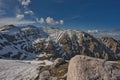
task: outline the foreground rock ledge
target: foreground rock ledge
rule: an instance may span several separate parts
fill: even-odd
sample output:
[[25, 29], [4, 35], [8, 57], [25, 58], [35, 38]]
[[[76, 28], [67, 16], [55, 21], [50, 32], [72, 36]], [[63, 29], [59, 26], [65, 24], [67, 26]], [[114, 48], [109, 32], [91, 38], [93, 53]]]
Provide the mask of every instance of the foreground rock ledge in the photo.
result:
[[78, 55], [74, 57], [70, 60], [69, 68], [68, 66], [68, 71], [67, 80], [120, 80], [120, 69], [114, 66], [111, 62], [100, 59], [93, 58], [85, 56], [79, 55]]

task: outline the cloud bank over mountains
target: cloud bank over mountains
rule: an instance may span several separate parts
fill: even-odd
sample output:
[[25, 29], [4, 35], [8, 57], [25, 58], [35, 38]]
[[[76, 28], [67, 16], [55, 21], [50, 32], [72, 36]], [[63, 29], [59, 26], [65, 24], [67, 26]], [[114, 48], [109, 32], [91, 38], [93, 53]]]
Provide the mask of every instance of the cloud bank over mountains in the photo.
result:
[[18, 18], [14, 18], [10, 17], [12, 18], [1, 18], [0, 21], [0, 25], [3, 25], [1, 26], [6, 25], [12, 24], [17, 25], [30, 24], [34, 24], [36, 22], [34, 21], [22, 20], [16, 19]]
[[94, 30], [87, 30], [86, 32], [94, 36], [95, 37], [99, 37], [97, 38], [102, 37], [111, 37], [115, 39], [120, 40], [120, 30], [118, 28], [116, 32], [116, 30], [110, 30], [112, 31], [106, 30], [100, 30], [96, 29]]

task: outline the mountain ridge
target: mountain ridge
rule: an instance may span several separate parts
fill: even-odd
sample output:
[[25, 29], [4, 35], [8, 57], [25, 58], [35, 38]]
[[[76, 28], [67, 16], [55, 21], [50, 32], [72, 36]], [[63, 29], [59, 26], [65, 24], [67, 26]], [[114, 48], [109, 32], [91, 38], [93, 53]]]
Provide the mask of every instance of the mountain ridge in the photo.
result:
[[[61, 57], [65, 59], [69, 59], [78, 54], [80, 54], [98, 58], [102, 58], [108, 60], [118, 60], [120, 57], [120, 45], [119, 41], [115, 40], [118, 42], [114, 42], [114, 39], [112, 38], [113, 41], [106, 39], [111, 44], [119, 44], [112, 47], [117, 47], [117, 50], [116, 48], [112, 48], [111, 50], [110, 46], [107, 46], [105, 42], [101, 39], [94, 37], [89, 34], [82, 31], [77, 30], [63, 29], [54, 28], [46, 27], [48, 28], [37, 27], [30, 25], [23, 27], [19, 27], [12, 25], [5, 25], [7, 26], [0, 27], [0, 55], [2, 58], [17, 59], [34, 59], [39, 56], [45, 54], [43, 57], [48, 59], [52, 58], [56, 58]], [[38, 58], [41, 59], [41, 58], [42, 57]]]

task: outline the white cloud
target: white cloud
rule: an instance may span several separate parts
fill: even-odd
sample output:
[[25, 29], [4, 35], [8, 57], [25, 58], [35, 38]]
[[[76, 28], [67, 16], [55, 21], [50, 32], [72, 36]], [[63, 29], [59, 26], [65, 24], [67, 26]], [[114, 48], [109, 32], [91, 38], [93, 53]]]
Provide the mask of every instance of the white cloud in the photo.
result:
[[28, 6], [31, 2], [31, 0], [19, 0], [20, 3], [21, 1], [21, 5], [26, 6]]
[[20, 20], [24, 18], [24, 14], [18, 14], [17, 13], [16, 18]]
[[14, 24], [12, 25], [16, 25], [29, 24], [34, 24], [36, 22], [34, 21], [22, 20], [16, 19], [18, 18], [14, 18], [10, 17], [12, 18], [1, 18], [0, 21], [0, 26]]
[[56, 23], [54, 19], [50, 17], [47, 17], [46, 19], [46, 23], [50, 24], [55, 25]]
[[100, 31], [98, 30], [89, 30], [86, 32], [91, 33], [98, 33]]
[[[37, 17], [35, 16], [34, 12], [31, 9], [29, 9], [29, 5], [30, 5], [30, 3], [32, 3], [32, 0], [18, 0], [21, 5], [22, 9], [21, 8], [19, 13], [23, 13], [24, 14], [24, 16], [27, 16], [28, 17], [29, 16], [30, 19], [33, 19], [36, 20]], [[39, 22], [37, 21], [37, 22]], [[23, 9], [23, 10], [22, 10]], [[24, 12], [23, 11], [24, 11]]]
[[55, 23], [56, 25], [59, 24], [59, 21], [56, 21]]
[[64, 21], [62, 20], [60, 20], [60, 24], [64, 24]]
[[36, 21], [41, 24], [56, 25], [61, 25], [65, 22], [62, 20], [56, 21], [55, 19], [51, 17], [47, 17], [46, 19], [44, 18], [40, 18], [40, 19], [39, 21], [37, 17], [36, 20]]
[[38, 21], [40, 24], [44, 24], [45, 22], [44, 18], [40, 18], [40, 20]]
[[46, 23], [52, 25], [56, 25], [63, 24], [65, 22], [63, 20], [57, 21], [50, 17], [47, 17], [46, 19]]
[[23, 12], [26, 14], [34, 15], [32, 14], [34, 14], [32, 10], [28, 10], [28, 11]]

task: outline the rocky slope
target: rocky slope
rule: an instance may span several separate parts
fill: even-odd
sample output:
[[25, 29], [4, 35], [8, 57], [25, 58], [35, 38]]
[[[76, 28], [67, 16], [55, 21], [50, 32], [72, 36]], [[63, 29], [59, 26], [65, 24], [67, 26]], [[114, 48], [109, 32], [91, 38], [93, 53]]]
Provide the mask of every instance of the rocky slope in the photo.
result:
[[100, 38], [100, 39], [105, 46], [106, 44], [106, 48], [107, 47], [112, 51], [114, 52], [112, 53], [116, 54], [116, 57], [120, 59], [120, 42], [110, 37], [104, 37]]
[[[32, 26], [21, 27], [17, 27], [13, 25], [5, 25], [7, 26], [0, 27], [0, 55], [2, 58], [21, 59], [32, 59], [38, 57], [38, 59], [48, 59], [61, 57], [65, 59], [69, 59], [78, 54], [86, 55], [89, 56], [93, 57], [102, 58], [108, 60], [117, 60], [119, 59], [120, 51], [120, 44], [118, 40], [111, 42], [111, 40], [107, 39], [107, 43], [106, 43], [101, 39], [98, 39], [84, 32], [79, 31], [75, 30], [69, 30], [53, 28], [40, 28]], [[115, 44], [114, 49], [109, 46]], [[108, 47], [106, 44], [110, 44]]]
[[92, 58], [91, 57], [76, 55], [78, 56], [76, 56], [70, 60], [68, 71], [67, 78], [67, 80], [120, 80], [120, 69], [114, 65], [110, 62], [100, 59]]

